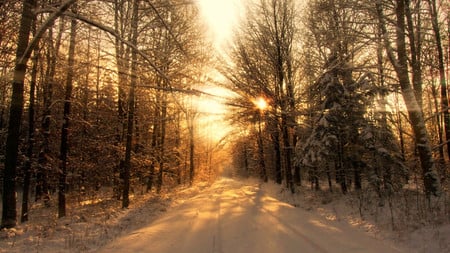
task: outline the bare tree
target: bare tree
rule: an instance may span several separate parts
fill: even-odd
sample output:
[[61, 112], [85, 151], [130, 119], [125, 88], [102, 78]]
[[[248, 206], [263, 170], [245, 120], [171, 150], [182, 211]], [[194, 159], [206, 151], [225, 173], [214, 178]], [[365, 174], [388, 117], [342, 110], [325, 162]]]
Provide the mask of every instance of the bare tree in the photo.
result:
[[447, 154], [450, 160], [450, 122], [449, 103], [447, 91], [447, 86], [445, 69], [444, 62], [444, 52], [442, 44], [441, 33], [438, 22], [438, 9], [436, 4], [436, 0], [427, 0], [428, 3], [433, 32], [434, 32], [438, 62], [439, 79], [441, 100], [441, 109], [443, 113], [443, 119], [445, 134], [447, 145]]
[[[39, 51], [37, 46], [33, 53], [32, 61], [32, 65], [30, 87], [29, 95], [28, 116], [28, 122], [27, 145], [27, 159], [24, 166], [24, 171], [23, 190], [22, 199], [21, 222], [28, 221], [28, 212], [30, 189], [30, 184], [32, 171], [32, 160], [35, 137], [35, 97], [37, 81], [38, 68], [39, 56]], [[36, 24], [36, 19], [33, 28], [35, 34]]]
[[272, 138], [272, 144], [275, 155], [276, 182], [281, 183], [282, 178], [281, 171], [284, 171], [285, 181], [289, 189], [294, 193], [293, 160], [293, 147], [295, 142], [294, 129], [296, 125], [295, 112], [296, 100], [294, 92], [295, 88], [295, 67], [294, 58], [295, 34], [296, 30], [294, 17], [296, 13], [294, 2], [290, 0], [261, 0], [249, 9], [248, 17], [242, 32], [237, 40], [237, 44], [231, 56], [238, 70], [228, 69], [225, 74], [232, 83], [232, 89], [237, 90], [247, 98], [255, 98], [259, 96], [267, 98], [270, 106], [268, 115], [265, 119]]
[[[136, 50], [132, 50], [131, 55], [131, 73], [130, 88], [128, 98], [128, 116], [126, 138], [126, 144], [125, 157], [123, 169], [123, 189], [122, 204], [122, 208], [127, 208], [129, 204], [130, 176], [131, 164], [132, 138], [133, 140], [133, 129], [135, 106], [135, 90], [137, 83], [137, 54]], [[132, 21], [131, 25], [132, 29], [131, 36], [131, 43], [137, 47], [138, 33], [138, 28], [139, 0], [134, 0], [132, 10]]]
[[[58, 188], [58, 217], [60, 218], [66, 216], [66, 202], [67, 180], [67, 175], [68, 153], [69, 145], [68, 141], [69, 135], [70, 118], [72, 102], [72, 95], [74, 74], [75, 60], [75, 53], [77, 30], [77, 19], [71, 19], [70, 37], [68, 57], [68, 65], [65, 88], [64, 110], [63, 115], [63, 122], [61, 130], [60, 159], [59, 179]], [[75, 13], [77, 12], [77, 7], [75, 4], [71, 10]]]
[[16, 226], [16, 217], [17, 213], [16, 208], [16, 202], [15, 187], [17, 159], [18, 154], [19, 138], [24, 99], [23, 100], [24, 83], [27, 65], [27, 61], [22, 60], [26, 52], [29, 40], [29, 36], [31, 31], [33, 20], [35, 20], [35, 15], [32, 10], [37, 3], [33, 0], [28, 0], [23, 3], [22, 15], [19, 32], [16, 55], [16, 62], [12, 86], [13, 86], [13, 91], [10, 108], [8, 126], [8, 133], [6, 146], [5, 164], [2, 201], [3, 205], [1, 228], [10, 228]]
[[15, 189], [16, 171], [20, 131], [24, 100], [23, 96], [24, 88], [24, 81], [26, 73], [27, 63], [34, 48], [44, 32], [50, 27], [54, 20], [58, 17], [76, 1], [74, 0], [67, 1], [60, 5], [59, 9], [55, 11], [37, 31], [33, 39], [29, 43], [29, 37], [33, 21], [35, 17], [33, 10], [37, 2], [30, 0], [24, 0], [16, 54], [16, 62], [12, 86], [13, 88], [9, 117], [8, 135], [6, 145], [5, 168], [4, 179], [2, 223], [1, 227], [14, 227], [16, 224], [16, 204]]
[[406, 4], [405, 0], [396, 0], [396, 7], [395, 11], [396, 21], [396, 51], [392, 46], [391, 39], [389, 36], [386, 24], [386, 18], [383, 9], [382, 1], [379, 0], [375, 2], [379, 24], [383, 35], [385, 48], [389, 59], [394, 68], [398, 78], [403, 98], [405, 102], [413, 131], [421, 164], [423, 180], [427, 196], [440, 194], [440, 181], [436, 172], [436, 168], [427, 131], [424, 120], [422, 109], [415, 95], [409, 78], [408, 63], [408, 55], [406, 47], [406, 33], [405, 14]]

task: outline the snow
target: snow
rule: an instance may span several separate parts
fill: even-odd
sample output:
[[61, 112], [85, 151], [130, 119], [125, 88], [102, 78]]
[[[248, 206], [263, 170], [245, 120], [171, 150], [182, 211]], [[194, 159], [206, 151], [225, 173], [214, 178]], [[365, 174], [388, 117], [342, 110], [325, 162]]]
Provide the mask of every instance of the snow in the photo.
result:
[[270, 196], [256, 183], [249, 184], [229, 179], [221, 179], [200, 194], [168, 212], [150, 226], [135, 231], [107, 245], [98, 252], [112, 253], [117, 252], [229, 252], [237, 253], [244, 252], [301, 252], [401, 252], [345, 224], [325, 219], [318, 215], [280, 201]]
[[[433, 253], [450, 252], [450, 230], [449, 217], [432, 217], [428, 217], [424, 214], [414, 217], [405, 217], [404, 210], [395, 214], [395, 229], [392, 228], [390, 211], [388, 205], [380, 207], [377, 201], [373, 201], [373, 205], [368, 208], [359, 206], [361, 205], [358, 199], [350, 194], [342, 195], [339, 191], [332, 193], [325, 191], [312, 191], [309, 187], [303, 186], [298, 189], [299, 193], [293, 195], [282, 187], [278, 185], [269, 183], [262, 185], [262, 189], [279, 200], [316, 214], [328, 220], [350, 225], [359, 231], [368, 235], [396, 248], [401, 252]], [[397, 209], [410, 209], [408, 216], [414, 216], [414, 204], [409, 206], [403, 206], [404, 202], [396, 200]], [[448, 199], [442, 198], [435, 200], [434, 206], [438, 206], [439, 201], [442, 208], [448, 208]], [[364, 193], [360, 198], [370, 198], [369, 193]], [[363, 219], [358, 208], [367, 209], [363, 211]], [[437, 222], [428, 222], [424, 220], [434, 219]], [[442, 207], [446, 204], [442, 202], [447, 202], [447, 207]]]
[[0, 231], [0, 252], [141, 252], [234, 252], [398, 252], [449, 252], [450, 227], [446, 225], [438, 227], [423, 227], [412, 232], [402, 231], [390, 232], [367, 220], [363, 221], [354, 213], [355, 209], [345, 198], [314, 198], [314, 192], [303, 189], [297, 194], [292, 195], [282, 187], [273, 183], [261, 184], [255, 180], [237, 180], [222, 178], [209, 186], [204, 183], [190, 188], [181, 187], [158, 196], [153, 193], [133, 196], [130, 209], [120, 209], [120, 202], [106, 198], [87, 201], [82, 205], [70, 206], [68, 218], [56, 219], [56, 207], [46, 208], [34, 205], [30, 214], [30, 222], [19, 225], [14, 229]]

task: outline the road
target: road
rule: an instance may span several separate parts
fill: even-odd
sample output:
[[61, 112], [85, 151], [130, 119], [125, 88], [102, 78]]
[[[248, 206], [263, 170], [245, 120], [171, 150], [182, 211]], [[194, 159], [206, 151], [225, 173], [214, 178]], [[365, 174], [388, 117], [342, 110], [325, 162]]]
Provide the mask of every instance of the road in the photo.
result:
[[362, 252], [366, 253], [375, 252], [400, 252], [373, 238], [361, 231], [341, 223], [327, 220], [315, 214], [279, 201], [269, 196], [259, 189], [258, 185], [249, 185], [229, 179], [221, 179], [198, 195], [171, 209], [149, 226], [138, 230], [114, 241], [102, 248], [99, 252], [110, 253], [120, 252], [197, 253], [248, 253], [255, 252], [259, 253], [300, 252], [304, 253], [313, 252], [325, 253], [330, 252]]

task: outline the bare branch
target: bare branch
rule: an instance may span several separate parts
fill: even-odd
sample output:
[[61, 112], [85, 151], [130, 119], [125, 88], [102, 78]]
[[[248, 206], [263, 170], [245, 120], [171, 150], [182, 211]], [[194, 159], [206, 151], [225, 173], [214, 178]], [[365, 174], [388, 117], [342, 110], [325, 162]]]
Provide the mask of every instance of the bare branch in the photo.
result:
[[20, 64], [24, 64], [27, 62], [31, 55], [31, 53], [37, 45], [42, 36], [49, 27], [53, 25], [54, 21], [64, 13], [71, 5], [77, 1], [78, 0], [68, 0], [60, 5], [59, 8], [55, 9], [48, 19], [47, 19], [41, 27], [37, 30], [35, 35], [29, 44], [21, 58], [19, 59], [18, 63]]
[[170, 35], [173, 39], [178, 48], [182, 51], [184, 55], [188, 55], [188, 54], [184, 49], [180, 43], [178, 41], [174, 35], [172, 31], [164, 19], [160, 14], [158, 10], [157, 10], [155, 6], [151, 1], [147, 0], [145, 0], [150, 6], [157, 16], [161, 21], [166, 29], [167, 29]]
[[160, 70], [153, 62], [148, 55], [147, 55], [137, 48], [137, 46], [132, 44], [132, 43], [123, 38], [113, 29], [109, 27], [92, 20], [79, 14], [74, 13], [70, 12], [65, 12], [64, 15], [77, 19], [85, 23], [93, 26], [112, 35], [118, 39], [123, 43], [130, 47], [134, 50], [149, 63], [152, 68], [166, 81], [170, 84], [170, 80], [165, 73]]

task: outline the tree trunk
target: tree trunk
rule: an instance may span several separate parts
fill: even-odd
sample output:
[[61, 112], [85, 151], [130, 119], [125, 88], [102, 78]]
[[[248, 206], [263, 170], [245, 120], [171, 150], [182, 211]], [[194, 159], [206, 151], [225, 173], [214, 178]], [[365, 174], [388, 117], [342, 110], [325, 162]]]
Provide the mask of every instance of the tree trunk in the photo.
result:
[[[85, 78], [82, 89], [82, 93], [81, 97], [82, 101], [82, 117], [84, 122], [88, 122], [89, 107], [90, 93], [89, 85], [91, 69], [91, 43], [92, 38], [91, 33], [91, 27], [88, 27], [87, 36], [87, 46], [85, 54], [86, 52], [85, 58], [86, 56], [86, 61]], [[87, 134], [87, 130], [88, 132], [87, 125], [83, 124], [82, 135], [84, 138]]]
[[[439, 25], [438, 20], [438, 12], [436, 4], [436, 0], [428, 0], [429, 7], [431, 18], [433, 31], [435, 36], [436, 44], [436, 48], [438, 55], [438, 65], [440, 85], [441, 99], [441, 109], [443, 112], [443, 117], [445, 136], [447, 144], [447, 151], [448, 159], [450, 159], [450, 121], [449, 104], [447, 88], [446, 76], [444, 62], [444, 53]], [[449, 21], [450, 23], [450, 17], [447, 17]], [[450, 51], [450, 44], [449, 49]]]
[[[438, 148], [439, 152], [439, 162], [443, 164], [445, 163], [444, 154], [444, 145], [442, 145], [443, 141], [443, 137], [442, 126], [443, 119], [441, 116], [439, 104], [439, 100], [437, 88], [436, 84], [434, 79], [432, 80], [431, 81], [431, 93], [432, 99], [430, 96], [429, 99], [429, 108], [434, 108], [435, 120], [434, 126], [433, 126], [435, 131], [436, 131], [439, 142]], [[431, 70], [431, 76], [433, 76], [433, 70]], [[441, 107], [442, 111], [447, 109], [444, 109]]]
[[[58, 196], [58, 217], [61, 218], [66, 216], [66, 202], [67, 180], [67, 169], [68, 147], [69, 128], [70, 124], [71, 102], [72, 96], [73, 84], [75, 61], [75, 53], [77, 21], [76, 19], [71, 19], [71, 28], [68, 61], [67, 77], [66, 81], [65, 94], [64, 108], [63, 117], [63, 122], [61, 132], [60, 160], [61, 163], [59, 173]], [[75, 4], [72, 11], [76, 12], [76, 6]]]
[[265, 162], [264, 149], [264, 145], [262, 136], [261, 121], [261, 112], [257, 112], [259, 113], [258, 116], [258, 142], [257, 140], [258, 146], [258, 156], [260, 171], [261, 178], [264, 182], [268, 182], [268, 178], [266, 170]]
[[[153, 117], [153, 125], [152, 130], [153, 128], [151, 145], [152, 149], [152, 152], [155, 153], [158, 145], [159, 122], [158, 120], [160, 117], [160, 113], [159, 109], [156, 105], [155, 107]], [[147, 183], [147, 192], [151, 191], [151, 190], [153, 186], [153, 182], [155, 171], [155, 167], [156, 159], [154, 156], [151, 160], [151, 162], [149, 170], [149, 175]], [[158, 104], [159, 98], [159, 91], [157, 91], [156, 99], [156, 104]]]
[[60, 19], [59, 31], [55, 42], [53, 42], [53, 29], [49, 28], [48, 36], [50, 45], [46, 55], [47, 59], [47, 67], [43, 89], [43, 112], [41, 126], [42, 138], [43, 138], [38, 157], [38, 162], [39, 166], [36, 175], [36, 193], [35, 200], [44, 199], [46, 205], [48, 204], [49, 196], [48, 182], [49, 170], [49, 158], [51, 155], [51, 151], [49, 145], [50, 141], [51, 125], [51, 119], [52, 115], [51, 111], [51, 107], [53, 100], [53, 89], [55, 82], [56, 65], [59, 53], [60, 46], [65, 24], [64, 19]]
[[282, 169], [281, 154], [280, 143], [279, 132], [276, 119], [268, 119], [270, 120], [269, 124], [271, 125], [270, 131], [272, 131], [271, 138], [272, 136], [272, 140], [275, 156], [275, 182], [278, 184], [282, 184]]
[[291, 145], [289, 139], [289, 133], [287, 124], [286, 120], [286, 116], [282, 116], [282, 126], [283, 130], [282, 134], [283, 142], [283, 147], [285, 170], [286, 182], [287, 186], [293, 194], [294, 192], [295, 194], [295, 188], [293, 180], [292, 171], [292, 150]]
[[96, 101], [96, 114], [95, 112], [96, 118], [96, 125], [99, 125], [100, 123], [100, 102], [101, 104], [100, 97], [100, 87], [101, 79], [100, 81], [101, 69], [101, 49], [100, 38], [99, 34], [101, 33], [97, 33], [97, 55], [96, 78]]
[[[128, 101], [128, 118], [127, 123], [126, 146], [124, 166], [123, 189], [122, 208], [128, 208], [129, 204], [130, 177], [131, 163], [131, 155], [132, 145], [133, 129], [135, 106], [135, 88], [137, 84], [137, 54], [136, 50], [132, 50], [131, 55], [131, 78], [129, 94]], [[132, 29], [132, 36], [131, 43], [137, 47], [138, 31], [138, 16], [139, 0], [134, 0], [133, 5], [133, 10], [131, 27]]]
[[327, 165], [326, 170], [328, 185], [330, 193], [331, 192], [333, 192], [332, 181], [331, 173], [331, 169], [329, 165]]
[[167, 99], [166, 94], [163, 94], [162, 103], [161, 113], [160, 124], [161, 131], [160, 136], [159, 157], [159, 168], [157, 182], [157, 191], [158, 195], [161, 192], [163, 181], [164, 161], [165, 145], [166, 125], [167, 109]]
[[194, 115], [189, 115], [188, 118], [189, 138], [189, 162], [190, 160], [189, 167], [189, 181], [191, 186], [193, 185], [195, 176], [195, 159], [194, 161], [195, 153], [195, 147], [194, 128]]
[[[127, 85], [128, 80], [129, 64], [129, 48], [124, 45], [117, 35], [115, 38], [115, 49], [117, 69], [118, 79], [118, 118], [120, 126], [119, 125], [117, 140], [118, 138], [118, 143], [122, 143], [125, 134], [126, 120], [125, 122], [126, 114], [126, 97], [125, 88]], [[127, 4], [122, 0], [114, 0], [114, 9], [115, 13], [114, 18], [114, 23], [115, 31], [120, 37], [126, 38], [126, 29], [128, 25], [127, 21], [129, 17], [127, 14], [129, 13], [128, 9], [123, 5]]]
[[363, 166], [364, 166], [363, 162], [359, 161], [358, 162], [354, 162], [353, 166], [354, 172], [354, 182], [355, 190], [361, 190], [362, 188], [362, 179], [361, 175]]
[[[415, 94], [417, 102], [421, 108], [423, 108], [422, 87], [422, 79], [421, 56], [421, 16], [420, 11], [417, 11], [417, 28], [414, 27], [412, 13], [410, 4], [410, 0], [405, 0], [404, 5], [404, 14], [406, 18], [406, 25], [407, 33], [409, 41], [410, 53], [412, 73], [412, 84]], [[420, 6], [421, 0], [418, 0], [416, 5]]]
[[22, 117], [24, 100], [23, 96], [24, 88], [24, 81], [26, 72], [28, 57], [26, 57], [26, 50], [28, 46], [33, 20], [35, 20], [35, 14], [33, 10], [36, 4], [35, 0], [24, 0], [20, 24], [16, 54], [16, 62], [14, 70], [12, 85], [13, 86], [9, 117], [8, 133], [6, 143], [6, 151], [4, 165], [4, 172], [2, 198], [2, 220], [0, 228], [10, 228], [16, 226], [16, 217], [17, 213], [16, 206], [16, 195], [15, 191], [16, 183], [16, 171], [21, 122]]
[[400, 149], [402, 157], [402, 160], [405, 161], [406, 159], [406, 153], [404, 135], [404, 131], [403, 126], [402, 115], [401, 110], [399, 105], [398, 96], [396, 92], [394, 95], [395, 103], [394, 101], [395, 107], [395, 123], [397, 124], [399, 140], [400, 144]]
[[248, 154], [248, 150], [247, 143], [244, 143], [243, 150], [243, 157], [244, 161], [242, 162], [244, 162], [243, 166], [244, 164], [244, 168], [245, 176], [248, 177], [249, 175], [249, 169]]
[[337, 162], [335, 163], [336, 169], [336, 177], [337, 183], [341, 186], [341, 190], [344, 195], [348, 192], [348, 188], [346, 176], [347, 176], [346, 169], [344, 165], [344, 155], [343, 144], [341, 138], [343, 137], [339, 136], [338, 135], [338, 139]]
[[[125, 88], [128, 84], [129, 64], [129, 48], [124, 45], [119, 37], [126, 38], [126, 32], [129, 26], [128, 20], [130, 19], [128, 5], [133, 1], [114, 0], [114, 30], [118, 36], [115, 36], [115, 56], [117, 68], [118, 83], [117, 116], [118, 122], [116, 140], [117, 140], [116, 144], [120, 150], [123, 142], [126, 130], [126, 95]], [[124, 185], [123, 187], [124, 163], [123, 159], [118, 159], [118, 171], [114, 170], [113, 184], [115, 197], [119, 200], [123, 193]]]
[[35, 49], [34, 51], [34, 55], [32, 59], [33, 64], [32, 68], [30, 86], [28, 113], [28, 136], [27, 159], [24, 168], [24, 177], [23, 188], [22, 203], [21, 218], [21, 222], [25, 222], [28, 221], [28, 213], [30, 186], [31, 173], [33, 150], [34, 146], [35, 126], [35, 94], [37, 74], [38, 71], [37, 68], [39, 56], [39, 51]]
[[176, 159], [176, 163], [175, 163], [177, 174], [177, 184], [180, 185], [182, 184], [182, 176], [181, 155], [180, 151], [179, 151], [181, 147], [181, 112], [179, 109], [176, 114], [176, 123], [177, 125], [175, 134], [176, 138], [175, 142], [175, 146], [176, 152], [175, 150]]

